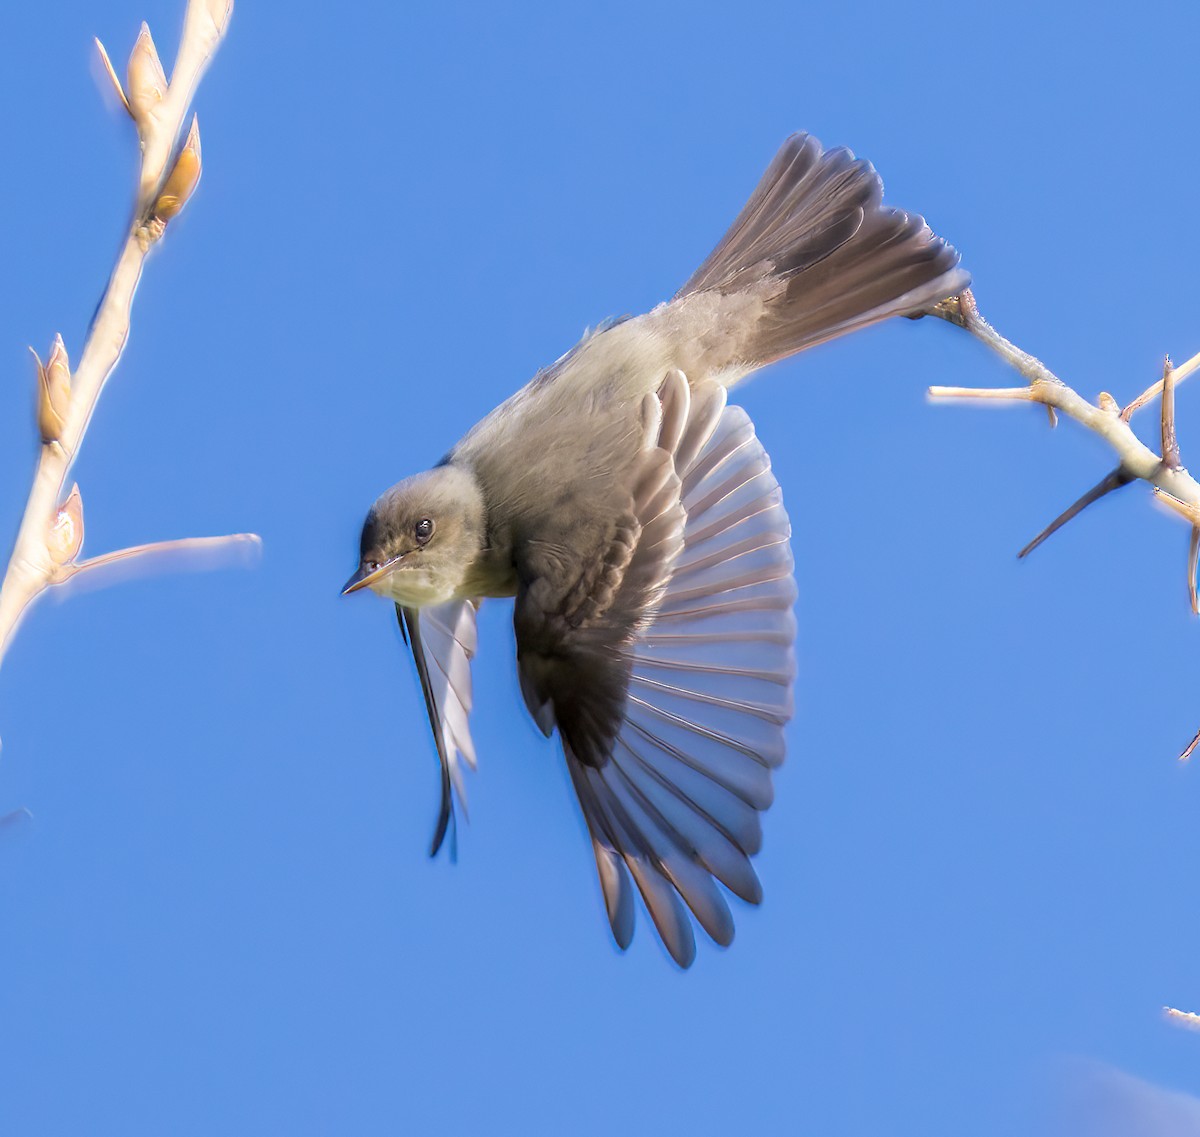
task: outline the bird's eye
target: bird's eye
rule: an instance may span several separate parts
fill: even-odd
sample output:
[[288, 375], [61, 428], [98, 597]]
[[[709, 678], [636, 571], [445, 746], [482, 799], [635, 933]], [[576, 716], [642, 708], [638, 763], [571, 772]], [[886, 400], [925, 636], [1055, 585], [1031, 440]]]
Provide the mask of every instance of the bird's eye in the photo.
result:
[[379, 562], [372, 560], [366, 560], [364, 563], [364, 568], [371, 572], [375, 571], [380, 567]]
[[422, 545], [428, 542], [432, 535], [434, 530], [434, 522], [428, 518], [424, 518], [417, 522], [414, 528], [414, 535], [418, 543]]

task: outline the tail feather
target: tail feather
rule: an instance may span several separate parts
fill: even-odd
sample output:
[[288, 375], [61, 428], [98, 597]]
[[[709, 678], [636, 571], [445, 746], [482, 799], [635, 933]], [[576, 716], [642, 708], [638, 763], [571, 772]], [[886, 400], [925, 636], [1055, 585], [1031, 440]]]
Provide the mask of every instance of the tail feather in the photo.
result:
[[895, 315], [914, 315], [969, 286], [970, 275], [958, 266], [959, 253], [930, 230], [923, 218], [882, 205], [883, 184], [871, 164], [842, 149], [823, 151], [819, 141], [803, 133], [787, 138], [726, 235], [678, 293], [676, 300], [700, 293], [733, 294], [761, 290], [764, 302], [758, 318], [736, 338], [739, 362], [756, 368], [834, 337]]

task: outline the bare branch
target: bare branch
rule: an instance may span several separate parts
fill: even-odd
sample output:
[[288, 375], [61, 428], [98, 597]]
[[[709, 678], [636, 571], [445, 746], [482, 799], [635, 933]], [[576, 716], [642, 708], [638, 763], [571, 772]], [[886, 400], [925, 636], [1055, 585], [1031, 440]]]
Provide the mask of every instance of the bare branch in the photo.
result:
[[[1104, 391], [1093, 405], [1064, 383], [1039, 360], [1004, 338], [980, 315], [972, 292], [968, 291], [937, 304], [930, 313], [968, 331], [1029, 380], [1025, 388], [976, 389], [953, 387], [930, 387], [929, 396], [939, 399], [967, 398], [1038, 402], [1071, 418], [1103, 438], [1115, 450], [1119, 464], [1109, 475], [1068, 509], [1020, 552], [1022, 557], [1094, 501], [1122, 485], [1140, 479], [1152, 486], [1158, 499], [1188, 520], [1194, 529], [1188, 568], [1193, 611], [1197, 611], [1196, 588], [1197, 531], [1200, 527], [1200, 486], [1182, 465], [1175, 430], [1174, 389], [1181, 380], [1200, 368], [1200, 352], [1178, 368], [1173, 368], [1167, 358], [1162, 378], [1121, 410], [1113, 397]], [[1135, 411], [1158, 395], [1161, 399], [1161, 455], [1156, 454], [1135, 435], [1129, 422]]]
[[261, 549], [261, 538], [252, 532], [197, 538], [187, 538], [148, 543], [116, 550], [64, 566], [52, 583], [64, 584], [87, 574], [119, 567], [128, 567], [137, 561], [140, 567], [151, 567], [169, 560], [177, 566], [181, 559], [193, 568], [210, 568], [222, 563], [228, 563], [231, 557], [243, 552], [255, 556]]
[[1167, 1021], [1187, 1029], [1200, 1030], [1200, 1015], [1192, 1012], [1182, 1011], [1165, 1005], [1162, 1009], [1164, 1017]]
[[64, 488], [102, 390], [122, 354], [129, 332], [131, 306], [146, 256], [190, 196], [200, 175], [199, 133], [194, 120], [186, 142], [177, 143], [199, 80], [227, 28], [233, 0], [189, 0], [178, 56], [169, 83], [148, 29], [144, 24], [130, 60], [127, 92], [123, 87], [104, 48], [96, 41], [106, 73], [135, 124], [142, 144], [141, 167], [130, 230], [102, 298], [73, 374], [60, 338], [45, 367], [38, 363], [38, 422], [42, 443], [27, 504], [0, 591], [0, 662], [25, 610], [46, 588], [83, 569], [74, 564], [82, 538], [82, 515], [76, 525], [62, 502]]

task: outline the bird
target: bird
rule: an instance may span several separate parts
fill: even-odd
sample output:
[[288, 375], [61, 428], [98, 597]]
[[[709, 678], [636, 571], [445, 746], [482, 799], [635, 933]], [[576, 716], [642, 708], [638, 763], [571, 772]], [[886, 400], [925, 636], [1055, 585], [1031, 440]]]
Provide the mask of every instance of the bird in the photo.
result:
[[957, 252], [918, 216], [883, 205], [883, 184], [872, 165], [845, 148], [825, 149], [811, 134], [787, 137], [723, 238], [672, 299], [639, 316], [604, 322], [475, 425], [434, 468], [403, 479], [374, 501], [362, 526], [359, 563], [342, 594], [369, 589], [391, 601], [412, 653], [441, 768], [441, 802], [430, 853], [436, 855], [450, 829], [453, 855], [455, 799], [465, 805], [463, 765], [477, 765], [469, 727], [477, 609], [484, 599], [511, 598], [520, 690], [531, 717], [545, 735], [557, 734], [592, 846], [611, 933], [620, 950], [633, 940], [637, 891], [668, 954], [684, 969], [696, 958], [694, 922], [719, 946], [731, 944], [735, 928], [725, 892], [757, 905], [763, 890], [750, 859], [762, 846], [761, 815], [773, 801], [772, 773], [784, 760], [784, 728], [793, 713], [795, 601], [790, 525], [771, 463], [745, 410], [726, 399], [733, 384], [772, 362], [893, 316], [917, 317], [971, 284]]

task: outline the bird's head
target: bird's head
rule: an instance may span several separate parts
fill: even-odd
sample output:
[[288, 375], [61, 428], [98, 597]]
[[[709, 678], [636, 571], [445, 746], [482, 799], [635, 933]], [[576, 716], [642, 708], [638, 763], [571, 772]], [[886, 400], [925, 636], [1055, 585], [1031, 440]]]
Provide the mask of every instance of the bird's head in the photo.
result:
[[405, 606], [416, 608], [440, 604], [455, 598], [483, 546], [486, 531], [484, 499], [472, 471], [448, 463], [401, 481], [379, 497], [368, 513], [362, 529], [359, 567], [343, 588], [343, 595], [366, 587]]

